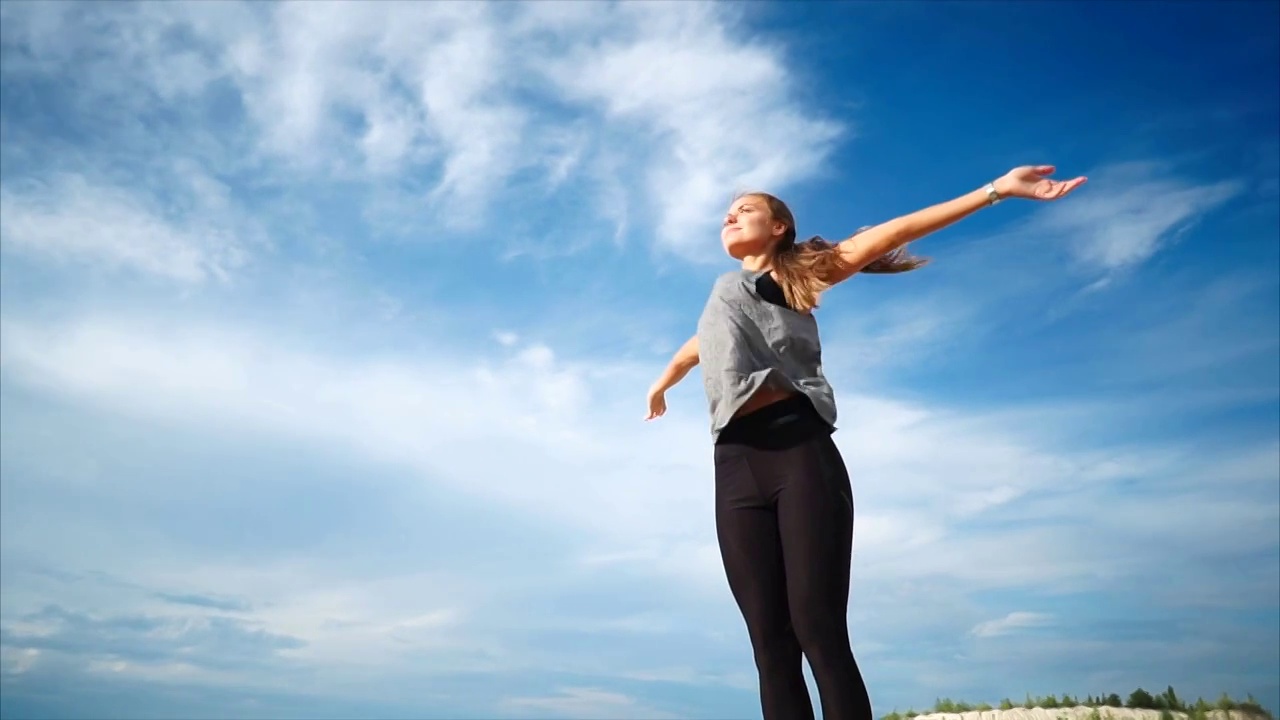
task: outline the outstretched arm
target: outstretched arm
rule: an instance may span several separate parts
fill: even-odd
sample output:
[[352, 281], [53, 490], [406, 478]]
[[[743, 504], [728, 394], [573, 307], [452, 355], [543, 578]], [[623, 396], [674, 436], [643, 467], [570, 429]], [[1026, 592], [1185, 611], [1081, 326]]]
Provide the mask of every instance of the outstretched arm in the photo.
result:
[[679, 348], [663, 372], [651, 387], [648, 394], [649, 413], [645, 419], [651, 420], [663, 415], [666, 411], [665, 392], [678, 383], [699, 363], [698, 342], [696, 334]]
[[823, 279], [833, 285], [850, 277], [875, 260], [909, 243], [951, 225], [1000, 199], [1021, 198], [1048, 201], [1063, 197], [1085, 182], [1086, 178], [1082, 176], [1066, 181], [1053, 180], [1047, 177], [1055, 170], [1054, 166], [1020, 166], [989, 184], [996, 194], [993, 198], [987, 185], [956, 198], [885, 222], [863, 231], [839, 243], [838, 250], [840, 261], [832, 276]]

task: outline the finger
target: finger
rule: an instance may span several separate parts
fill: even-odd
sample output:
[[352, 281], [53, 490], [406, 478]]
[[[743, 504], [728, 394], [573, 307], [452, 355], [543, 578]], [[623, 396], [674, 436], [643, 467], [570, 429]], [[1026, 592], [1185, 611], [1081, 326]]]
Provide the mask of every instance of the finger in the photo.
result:
[[1086, 178], [1082, 176], [1068, 181], [1051, 181], [1051, 185], [1040, 196], [1047, 200], [1056, 200], [1066, 195], [1085, 182]]
[[1052, 165], [1041, 165], [1032, 167], [1033, 172], [1040, 175], [1045, 176], [1052, 174], [1056, 169], [1056, 167]]
[[1084, 183], [1086, 179], [1082, 176], [1068, 181], [1062, 182], [1057, 196], [1060, 197], [1064, 196], [1072, 191]]

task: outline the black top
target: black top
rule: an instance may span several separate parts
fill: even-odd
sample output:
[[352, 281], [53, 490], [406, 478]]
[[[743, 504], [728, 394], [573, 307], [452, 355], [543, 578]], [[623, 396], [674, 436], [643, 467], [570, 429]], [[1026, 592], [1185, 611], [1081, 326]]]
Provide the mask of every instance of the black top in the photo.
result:
[[773, 276], [771, 272], [767, 272], [759, 276], [756, 282], [756, 291], [766, 301], [789, 309], [793, 309], [786, 300], [784, 292]]

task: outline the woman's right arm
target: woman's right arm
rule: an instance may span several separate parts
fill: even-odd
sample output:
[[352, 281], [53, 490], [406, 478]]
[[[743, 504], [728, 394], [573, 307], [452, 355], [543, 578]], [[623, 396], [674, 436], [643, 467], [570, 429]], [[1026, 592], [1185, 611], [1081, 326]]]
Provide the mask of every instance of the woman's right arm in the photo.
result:
[[[1084, 176], [1065, 181], [1054, 180], [1048, 177], [1056, 168], [1050, 165], [1017, 167], [987, 185], [961, 196], [885, 222], [859, 232], [837, 244], [839, 263], [822, 280], [829, 285], [834, 285], [852, 276], [876, 260], [904, 246], [950, 225], [994, 203], [997, 198], [1020, 198], [1047, 201], [1061, 199], [1085, 182]], [[988, 194], [988, 187], [995, 191], [995, 199]]]
[[695, 334], [678, 349], [663, 372], [650, 388], [648, 395], [649, 413], [645, 420], [651, 420], [663, 415], [666, 411], [665, 392], [680, 382], [699, 362], [698, 341]]

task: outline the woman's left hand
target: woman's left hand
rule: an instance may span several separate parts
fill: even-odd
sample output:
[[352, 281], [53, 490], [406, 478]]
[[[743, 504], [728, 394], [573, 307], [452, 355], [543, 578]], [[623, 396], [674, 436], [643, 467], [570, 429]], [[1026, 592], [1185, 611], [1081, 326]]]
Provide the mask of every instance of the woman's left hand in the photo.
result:
[[1045, 201], [1056, 200], [1065, 196], [1084, 183], [1087, 179], [1083, 176], [1067, 180], [1055, 180], [1047, 177], [1057, 169], [1051, 165], [1036, 165], [1015, 168], [992, 183], [1002, 198], [1020, 198]]

